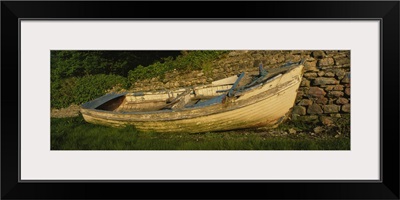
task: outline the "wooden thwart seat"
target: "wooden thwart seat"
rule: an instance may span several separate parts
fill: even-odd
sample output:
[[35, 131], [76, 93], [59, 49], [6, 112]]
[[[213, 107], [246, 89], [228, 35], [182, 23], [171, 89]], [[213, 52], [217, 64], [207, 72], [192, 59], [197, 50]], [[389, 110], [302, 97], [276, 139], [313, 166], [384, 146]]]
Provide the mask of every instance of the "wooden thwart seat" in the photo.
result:
[[192, 90], [188, 89], [187, 90], [180, 94], [174, 99], [164, 107], [162, 108], [165, 109], [179, 109], [183, 108], [186, 104], [190, 102], [191, 97], [190, 96], [191, 91]]

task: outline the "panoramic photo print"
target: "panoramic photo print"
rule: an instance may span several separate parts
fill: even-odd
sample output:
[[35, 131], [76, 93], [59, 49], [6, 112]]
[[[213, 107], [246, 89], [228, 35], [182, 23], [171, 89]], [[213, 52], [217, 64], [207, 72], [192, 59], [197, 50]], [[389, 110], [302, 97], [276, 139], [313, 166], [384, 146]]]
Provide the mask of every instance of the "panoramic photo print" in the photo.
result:
[[52, 50], [51, 58], [51, 150], [350, 150], [350, 50], [203, 50], [149, 51], [92, 51]]

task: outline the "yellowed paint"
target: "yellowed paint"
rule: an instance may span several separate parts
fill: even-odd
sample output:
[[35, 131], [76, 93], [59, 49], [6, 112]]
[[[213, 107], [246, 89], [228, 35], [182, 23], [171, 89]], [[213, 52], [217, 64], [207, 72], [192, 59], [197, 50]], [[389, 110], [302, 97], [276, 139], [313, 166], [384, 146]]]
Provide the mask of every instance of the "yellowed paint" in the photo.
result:
[[[131, 125], [142, 131], [173, 132], [189, 132], [187, 133], [199, 132], [218, 131], [249, 128], [262, 126], [271, 127], [277, 125], [290, 111], [294, 104], [296, 96], [301, 80], [303, 72], [303, 66], [301, 65], [284, 74], [277, 75], [272, 79], [261, 86], [244, 93], [238, 97], [227, 98], [225, 103], [199, 108], [182, 108], [182, 104], [178, 110], [159, 111], [147, 112], [148, 113], [138, 112], [124, 113], [120, 112], [104, 111], [100, 111], [93, 109], [80, 109], [85, 120], [91, 123], [106, 125], [117, 127]], [[219, 87], [201, 88], [197, 91], [195, 89], [197, 95], [205, 95], [212, 96], [221, 95], [215, 91], [222, 89]], [[169, 94], [156, 94], [159, 96], [146, 96], [146, 100], [167, 99]], [[188, 96], [193, 97], [195, 94], [187, 95], [183, 99], [185, 104], [188, 100]], [[122, 106], [130, 105], [126, 103]], [[228, 85], [226, 89], [231, 88]]]

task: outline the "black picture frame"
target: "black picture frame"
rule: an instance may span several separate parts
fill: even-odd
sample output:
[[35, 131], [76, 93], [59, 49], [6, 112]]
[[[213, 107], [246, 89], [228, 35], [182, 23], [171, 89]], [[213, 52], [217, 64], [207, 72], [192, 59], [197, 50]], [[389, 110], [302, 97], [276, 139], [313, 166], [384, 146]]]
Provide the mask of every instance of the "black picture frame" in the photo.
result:
[[[1, 199], [120, 199], [124, 198], [133, 199], [202, 199], [206, 198], [243, 199], [259, 198], [264, 199], [399, 199], [399, 56], [399, 9], [400, 3], [396, 1], [356, 1], [352, 2], [338, 1], [275, 2], [271, 1], [241, 2], [237, 1], [229, 2], [224, 1], [218, 2], [168, 2], [164, 1], [156, 2], [152, 1], [146, 2], [124, 1], [119, 2], [93, 1], [82, 2], [76, 1], [67, 2], [37, 1], [1, 1], [1, 8], [1, 153]], [[354, 19], [381, 19], [381, 115], [381, 144], [382, 148], [381, 167], [382, 180], [377, 182], [360, 181], [354, 182], [340, 181], [336, 182], [312, 181], [276, 181], [272, 182], [254, 181], [188, 181], [106, 182], [84, 181], [42, 182], [19, 182], [19, 148], [18, 134], [20, 130], [19, 123], [20, 101], [19, 86], [19, 22], [21, 18], [26, 19], [151, 19], [155, 18], [184, 19], [304, 19], [312, 20], [327, 19], [343, 20]]]

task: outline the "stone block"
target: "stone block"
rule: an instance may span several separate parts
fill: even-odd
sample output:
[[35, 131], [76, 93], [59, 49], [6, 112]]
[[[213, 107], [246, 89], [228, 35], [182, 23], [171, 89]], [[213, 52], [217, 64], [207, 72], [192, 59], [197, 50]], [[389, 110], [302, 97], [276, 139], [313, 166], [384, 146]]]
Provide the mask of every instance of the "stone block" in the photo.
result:
[[298, 104], [298, 105], [303, 106], [309, 106], [313, 104], [313, 101], [309, 99], [302, 99]]
[[324, 97], [319, 97], [321, 98], [317, 98], [316, 101], [317, 104], [321, 104], [324, 105], [328, 103], [328, 99]]
[[315, 79], [313, 84], [316, 85], [334, 85], [339, 84], [339, 81], [334, 78], [319, 77]]
[[322, 89], [318, 87], [310, 87], [308, 91], [308, 94], [314, 97], [321, 97], [326, 95], [326, 92]]
[[328, 58], [324, 58], [319, 60], [317, 63], [318, 67], [322, 67], [333, 66], [334, 64], [335, 63], [333, 58], [329, 57]]
[[341, 118], [341, 114], [337, 113], [333, 114], [330, 114], [331, 117], [336, 118]]
[[345, 76], [346, 72], [343, 70], [339, 69], [335, 71], [336, 76], [340, 79], [341, 79]]
[[321, 116], [320, 119], [320, 120], [322, 123], [323, 124], [328, 126], [334, 124], [334, 122], [332, 118], [330, 117], [325, 116]]
[[333, 77], [336, 75], [332, 72], [328, 72], [324, 74], [324, 76], [329, 77]]
[[335, 64], [338, 65], [350, 64], [350, 58], [346, 57], [341, 57], [343, 58], [339, 58], [335, 59]]
[[350, 88], [345, 88], [345, 94], [349, 96], [350, 96]]
[[324, 58], [326, 55], [324, 51], [313, 51], [312, 53], [312, 57], [320, 59], [320, 58]]
[[313, 61], [306, 61], [304, 64], [304, 69], [306, 72], [309, 71], [318, 71], [317, 66], [316, 68], [317, 61], [315, 60]]
[[338, 105], [324, 105], [323, 107], [324, 113], [336, 113], [340, 111], [340, 106]]
[[333, 90], [338, 91], [342, 91], [344, 88], [344, 86], [342, 85], [338, 85], [334, 86]]
[[342, 111], [345, 112], [350, 112], [351, 108], [350, 110], [350, 104], [346, 104], [342, 106]]
[[307, 72], [309, 73], [304, 73], [304, 77], [312, 79], [317, 77], [317, 73], [313, 72]]
[[326, 92], [327, 91], [330, 91], [334, 89], [335, 86], [331, 85], [329, 85], [325, 87]]
[[328, 96], [331, 97], [340, 97], [344, 96], [344, 93], [340, 91], [330, 91]]
[[338, 104], [343, 104], [341, 105], [345, 104], [348, 104], [349, 102], [349, 100], [345, 98], [338, 98], [336, 102]]
[[307, 110], [307, 113], [310, 114], [322, 114], [323, 112], [322, 108], [318, 105], [316, 104], [312, 104], [314, 105], [309, 106]]
[[302, 116], [300, 115], [305, 115], [306, 113], [306, 108], [302, 106], [294, 106], [293, 109], [292, 114], [296, 114]]

